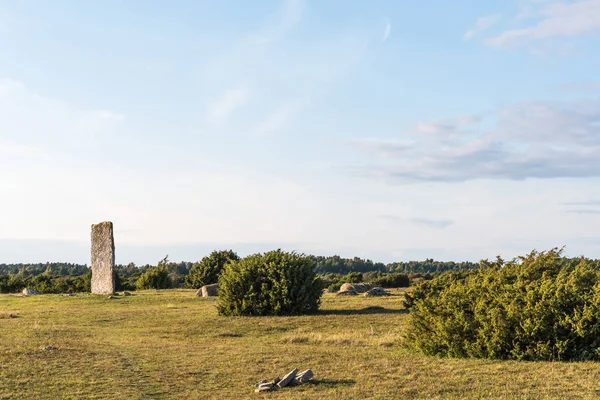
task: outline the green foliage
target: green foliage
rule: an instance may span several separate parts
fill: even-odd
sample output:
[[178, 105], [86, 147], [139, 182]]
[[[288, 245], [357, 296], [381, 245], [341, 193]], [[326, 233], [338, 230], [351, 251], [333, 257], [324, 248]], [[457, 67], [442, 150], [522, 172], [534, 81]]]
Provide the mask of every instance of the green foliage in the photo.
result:
[[569, 259], [562, 256], [562, 250], [554, 249], [548, 252], [534, 252], [506, 263], [500, 257], [494, 262], [482, 261], [480, 270], [474, 271], [441, 275], [416, 287], [412, 295], [407, 296], [406, 306], [410, 309], [410, 321], [406, 336], [408, 345], [426, 354], [459, 357], [529, 360], [600, 360], [600, 262], [583, 258]]
[[140, 276], [136, 282], [136, 288], [140, 290], [149, 289], [167, 289], [171, 287], [171, 280], [169, 275], [169, 271], [166, 265], [167, 265], [168, 261], [167, 256], [162, 260], [158, 263], [157, 267], [150, 268]]
[[410, 283], [409, 278], [407, 274], [395, 273], [390, 274], [382, 274], [369, 281], [377, 286], [385, 288], [394, 288], [409, 287]]
[[222, 251], [213, 251], [210, 255], [205, 257], [199, 262], [194, 264], [186, 278], [185, 282], [185, 286], [191, 288], [199, 288], [205, 285], [216, 283], [225, 265], [233, 261], [237, 261], [240, 259], [236, 253], [231, 250], [224, 250]]
[[34, 276], [4, 275], [0, 275], [0, 293], [16, 293], [27, 287], [43, 294], [62, 293], [89, 292], [91, 284], [91, 272], [87, 272], [86, 274], [78, 276], [55, 276], [42, 274]]
[[218, 311], [220, 315], [293, 315], [313, 313], [318, 310], [323, 285], [314, 272], [314, 261], [308, 256], [276, 250], [262, 254], [252, 255], [226, 265], [219, 279], [219, 292]]

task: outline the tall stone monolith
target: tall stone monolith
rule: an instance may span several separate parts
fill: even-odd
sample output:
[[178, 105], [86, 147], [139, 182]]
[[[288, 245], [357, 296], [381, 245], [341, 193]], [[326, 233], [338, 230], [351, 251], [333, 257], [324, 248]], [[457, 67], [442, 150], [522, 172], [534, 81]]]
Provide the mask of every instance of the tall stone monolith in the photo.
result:
[[114, 271], [115, 253], [113, 231], [113, 226], [112, 222], [102, 222], [91, 226], [91, 267], [92, 271], [91, 292], [95, 294], [112, 294], [115, 290], [115, 280]]

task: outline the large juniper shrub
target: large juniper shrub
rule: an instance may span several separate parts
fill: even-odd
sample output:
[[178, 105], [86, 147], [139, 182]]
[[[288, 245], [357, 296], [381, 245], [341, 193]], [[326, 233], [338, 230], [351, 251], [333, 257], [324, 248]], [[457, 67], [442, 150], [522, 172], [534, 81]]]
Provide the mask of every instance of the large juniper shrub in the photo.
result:
[[291, 315], [306, 314], [316, 312], [320, 304], [320, 298], [322, 291], [322, 284], [314, 272], [315, 264], [311, 258], [304, 255], [277, 250], [261, 254], [255, 254], [227, 264], [219, 279], [219, 293], [218, 310], [219, 314], [228, 316], [251, 315]]
[[205, 257], [199, 262], [194, 264], [186, 278], [186, 286], [192, 288], [199, 288], [205, 285], [217, 283], [219, 276], [226, 264], [230, 262], [240, 260], [237, 254], [231, 250], [224, 250], [222, 251], [213, 251], [210, 255]]
[[482, 262], [480, 270], [440, 275], [431, 281], [420, 283], [406, 302], [411, 316], [405, 340], [409, 346], [427, 354], [456, 357], [468, 357], [528, 360], [600, 360], [600, 262], [584, 258], [570, 259], [562, 256], [562, 250], [554, 249], [547, 252], [534, 252], [506, 263], [500, 258], [495, 262]]

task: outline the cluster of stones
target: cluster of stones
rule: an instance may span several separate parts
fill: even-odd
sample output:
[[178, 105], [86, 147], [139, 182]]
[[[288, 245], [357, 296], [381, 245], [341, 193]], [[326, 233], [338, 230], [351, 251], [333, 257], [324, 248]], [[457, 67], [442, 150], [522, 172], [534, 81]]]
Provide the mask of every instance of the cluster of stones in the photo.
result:
[[344, 283], [336, 294], [341, 296], [346, 295], [357, 295], [362, 293], [365, 296], [385, 296], [390, 294], [383, 288], [378, 286], [374, 286], [366, 283]]
[[288, 386], [306, 383], [312, 379], [314, 375], [312, 370], [308, 369], [302, 372], [298, 373], [298, 369], [296, 367], [282, 378], [277, 377], [271, 381], [263, 380], [255, 384], [255, 392], [264, 392], [274, 390], [278, 388], [282, 388]]
[[201, 297], [213, 297], [218, 295], [218, 292], [219, 284], [217, 283], [213, 284], [207, 285], [201, 287], [196, 293], [196, 296]]

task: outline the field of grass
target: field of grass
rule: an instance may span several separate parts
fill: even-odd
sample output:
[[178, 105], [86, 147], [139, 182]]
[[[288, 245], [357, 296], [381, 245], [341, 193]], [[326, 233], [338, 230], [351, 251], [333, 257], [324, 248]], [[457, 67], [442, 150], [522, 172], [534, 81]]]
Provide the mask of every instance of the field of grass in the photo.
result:
[[[600, 398], [600, 364], [594, 363], [503, 362], [499, 361], [439, 359], [408, 352], [401, 346], [400, 337], [409, 316], [402, 308], [402, 290], [395, 291], [393, 296], [379, 298], [323, 296], [322, 313], [313, 316], [233, 318], [218, 317], [215, 310], [215, 299], [196, 298], [191, 290], [139, 291], [132, 296], [113, 299], [85, 294], [68, 297], [49, 295], [26, 297], [0, 294], [0, 399], [80, 399], [84, 398], [171, 399], [343, 399], [470, 398]], [[254, 393], [253, 383], [282, 375], [294, 368], [313, 369], [317, 382], [266, 393]]]

